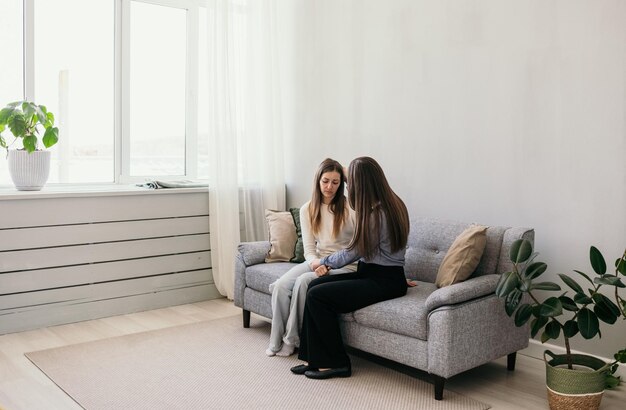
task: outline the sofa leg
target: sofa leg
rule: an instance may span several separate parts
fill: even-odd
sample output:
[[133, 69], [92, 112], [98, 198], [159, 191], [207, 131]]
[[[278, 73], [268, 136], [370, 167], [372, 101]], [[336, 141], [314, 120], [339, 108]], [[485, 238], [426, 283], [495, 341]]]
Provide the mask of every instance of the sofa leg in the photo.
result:
[[250, 324], [251, 312], [247, 310], [243, 310], [243, 327], [245, 328], [249, 328], [250, 326]]
[[431, 374], [434, 384], [434, 390], [435, 400], [442, 400], [443, 398], [443, 394], [444, 386], [446, 379], [443, 377], [437, 375]]
[[516, 352], [514, 352], [512, 353], [507, 355], [507, 368], [509, 371], [513, 371], [515, 370], [516, 358]]

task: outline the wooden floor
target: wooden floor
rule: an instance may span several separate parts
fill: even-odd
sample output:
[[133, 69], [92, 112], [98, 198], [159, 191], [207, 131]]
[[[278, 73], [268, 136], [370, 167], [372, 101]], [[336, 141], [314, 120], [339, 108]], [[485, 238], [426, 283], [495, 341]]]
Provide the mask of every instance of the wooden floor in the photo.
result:
[[[23, 354], [28, 352], [139, 332], [241, 314], [241, 310], [225, 299], [218, 299], [203, 302], [83, 322], [0, 336], [0, 409], [6, 410], [59, 409], [81, 409], [78, 405], [33, 365]], [[507, 372], [505, 358], [501, 359], [454, 377], [446, 383], [446, 388], [491, 405], [493, 409], [548, 409], [545, 392], [545, 378], [543, 361], [519, 354], [515, 372]], [[601, 409], [614, 410], [626, 408], [626, 388], [623, 384], [618, 390], [608, 391], [604, 394]], [[258, 346], [259, 354], [264, 355], [265, 346]], [[262, 320], [254, 315], [252, 320]]]

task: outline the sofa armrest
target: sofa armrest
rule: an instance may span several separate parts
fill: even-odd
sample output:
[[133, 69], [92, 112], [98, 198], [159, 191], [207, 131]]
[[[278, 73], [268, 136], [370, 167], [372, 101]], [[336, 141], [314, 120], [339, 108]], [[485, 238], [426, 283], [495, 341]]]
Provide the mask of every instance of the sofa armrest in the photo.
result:
[[238, 245], [238, 251], [241, 256], [242, 260], [246, 266], [249, 266], [257, 264], [264, 263], [267, 255], [270, 250], [271, 244], [267, 241], [258, 241], [254, 242], [243, 242]]
[[463, 282], [440, 288], [429, 295], [425, 303], [426, 308], [429, 312], [441, 306], [456, 304], [494, 293], [500, 277], [499, 275], [491, 274], [475, 277]]
[[515, 326], [514, 322], [505, 312], [503, 299], [493, 294], [455, 305], [443, 306], [429, 313], [428, 334], [428, 372], [445, 378], [449, 378], [462, 372], [476, 367], [525, 348], [529, 345], [529, 324], [519, 327]]
[[239, 307], [243, 307], [244, 294], [246, 286], [245, 275], [246, 267], [249, 266], [259, 264], [265, 262], [265, 258], [269, 251], [271, 246], [268, 241], [259, 241], [255, 242], [244, 242], [239, 244], [235, 262], [235, 274], [234, 297], [234, 304]]

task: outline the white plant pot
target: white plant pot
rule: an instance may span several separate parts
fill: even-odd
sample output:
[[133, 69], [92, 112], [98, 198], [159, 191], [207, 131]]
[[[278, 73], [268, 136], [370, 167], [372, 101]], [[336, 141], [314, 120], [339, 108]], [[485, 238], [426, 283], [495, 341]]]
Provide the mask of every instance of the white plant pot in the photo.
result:
[[42, 189], [46, 182], [49, 176], [50, 164], [50, 151], [35, 151], [29, 154], [26, 150], [8, 150], [8, 161], [9, 173], [17, 190], [26, 191], [37, 191]]

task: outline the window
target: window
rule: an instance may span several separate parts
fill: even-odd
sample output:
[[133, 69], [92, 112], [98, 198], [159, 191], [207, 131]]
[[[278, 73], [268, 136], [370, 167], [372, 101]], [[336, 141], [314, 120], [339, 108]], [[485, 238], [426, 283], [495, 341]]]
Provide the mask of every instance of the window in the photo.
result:
[[[2, 40], [2, 63], [0, 63], [0, 110], [9, 102], [20, 100], [24, 94], [23, 73], [23, 62], [24, 58], [22, 45], [23, 41], [22, 18], [23, 13], [22, 4], [22, 0], [2, 0], [0, 3], [0, 37]], [[0, 185], [7, 184], [11, 182], [6, 164], [4, 149], [2, 148], [0, 156]]]
[[130, 11], [130, 135], [130, 176], [157, 175], [185, 175], [185, 102], [186, 58], [185, 47], [180, 47], [186, 43], [186, 14], [184, 10], [132, 1]]
[[107, 0], [84, 1], [78, 0], [35, 0], [34, 5], [33, 43], [34, 47], [34, 101], [47, 107], [55, 116], [55, 121], [59, 129], [59, 141], [53, 152], [49, 182], [113, 182], [115, 177], [114, 168], [114, 76], [115, 72], [114, 47], [114, 2]]
[[22, 0], [2, 0], [0, 3], [0, 30], [2, 41], [2, 64], [0, 64], [0, 99], [7, 102], [19, 100], [23, 94], [23, 49], [20, 44], [23, 44], [22, 17], [23, 13], [22, 6]]
[[[1, 0], [0, 5], [0, 21], [4, 47], [5, 64], [0, 64], [0, 105], [25, 98], [46, 106], [54, 114], [60, 130], [59, 142], [52, 150], [52, 163], [49, 183], [74, 183], [141, 182], [147, 179], [208, 178], [206, 129], [198, 136], [198, 93], [198, 74], [206, 74], [206, 60], [199, 51], [199, 35], [206, 35], [206, 18], [199, 11], [199, 0]], [[11, 185], [6, 163], [0, 167], [0, 185]]]

